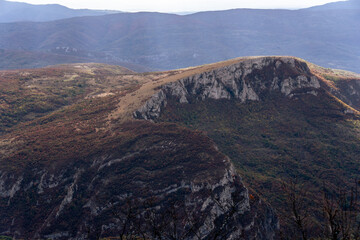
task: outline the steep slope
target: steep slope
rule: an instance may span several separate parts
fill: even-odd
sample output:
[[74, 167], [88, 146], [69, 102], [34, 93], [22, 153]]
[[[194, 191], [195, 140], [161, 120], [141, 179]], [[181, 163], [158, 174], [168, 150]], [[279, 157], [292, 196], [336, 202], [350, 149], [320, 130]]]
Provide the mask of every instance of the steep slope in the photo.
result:
[[360, 98], [359, 94], [360, 92], [359, 83], [360, 75], [345, 71], [341, 70], [328, 69], [313, 65], [311, 65], [312, 70], [318, 77], [322, 78], [323, 82], [323, 87], [332, 94], [334, 95], [347, 104], [359, 111], [360, 111]]
[[[341, 9], [332, 11], [288, 10], [259, 10], [237, 9], [228, 11], [206, 12], [182, 16], [171, 14], [149, 13], [124, 13], [91, 17], [83, 17], [43, 23], [20, 23], [0, 24], [0, 48], [6, 50], [19, 50], [48, 52], [60, 54], [70, 57], [79, 57], [115, 64], [119, 62], [129, 62], [142, 65], [154, 69], [173, 69], [199, 65], [228, 59], [240, 56], [263, 55], [291, 55], [298, 56], [325, 67], [345, 69], [358, 72], [360, 68], [359, 63], [360, 49], [358, 43], [360, 39], [358, 28], [360, 20], [359, 9]], [[23, 62], [15, 57], [10, 56], [3, 64], [2, 69], [7, 69], [6, 62], [12, 63], [17, 62], [19, 68], [42, 66], [47, 63], [42, 59], [38, 62]]]
[[[288, 227], [291, 222], [286, 218], [290, 212], [285, 203], [285, 193], [282, 186], [283, 182], [300, 181], [309, 192], [305, 200], [313, 215], [315, 223], [321, 221], [323, 215], [321, 207], [322, 196], [320, 193], [325, 183], [329, 188], [346, 187], [359, 177], [360, 128], [359, 113], [356, 109], [360, 109], [358, 102], [360, 78], [355, 74], [345, 74], [338, 71], [327, 70], [313, 65], [311, 71], [304, 61], [292, 58], [271, 57], [273, 58], [258, 58], [247, 60], [191, 76], [165, 85], [134, 113], [135, 118], [146, 119], [157, 122], [169, 122], [178, 123], [189, 128], [203, 131], [217, 144], [222, 152], [229, 156], [244, 179], [245, 183], [251, 187], [274, 206], [280, 215], [283, 226]], [[315, 224], [311, 234], [322, 234], [319, 225]], [[337, 79], [333, 83], [323, 77]], [[351, 107], [343, 102], [353, 105]]]
[[[119, 236], [123, 233], [128, 236], [138, 235], [152, 237], [160, 235], [165, 239], [170, 239], [172, 233], [191, 239], [203, 238], [212, 239], [216, 236], [231, 239], [273, 239], [277, 234], [278, 220], [271, 207], [256, 195], [247, 189], [228, 158], [218, 151], [212, 140], [202, 134], [173, 124], [156, 124], [145, 121], [130, 120], [133, 109], [141, 104], [157, 86], [215, 66], [209, 66], [158, 73], [136, 74], [124, 68], [95, 64], [74, 64], [34, 70], [0, 71], [2, 87], [1, 99], [5, 99], [3, 113], [11, 113], [9, 96], [16, 102], [25, 95], [36, 97], [41, 96], [41, 100], [30, 102], [35, 107], [49, 99], [60, 98], [54, 90], [67, 92], [70, 88], [74, 92], [65, 103], [38, 114], [32, 108], [24, 110], [27, 115], [33, 113], [32, 118], [19, 117], [19, 121], [9, 126], [2, 132], [0, 146], [0, 234], [17, 238], [82, 239]], [[25, 109], [20, 105], [14, 109]], [[136, 101], [129, 102], [132, 96]]]
[[[24, 155], [22, 159], [26, 165], [20, 173], [2, 169], [0, 173], [0, 204], [1, 212], [0, 233], [19, 238], [82, 239], [117, 236], [124, 226], [121, 221], [137, 219], [127, 219], [126, 211], [132, 208], [139, 212], [139, 216], [154, 214], [158, 224], [152, 227], [153, 222], [141, 221], [138, 231], [131, 230], [133, 234], [146, 233], [151, 236], [154, 227], [165, 238], [174, 231], [172, 224], [164, 226], [165, 222], [174, 224], [179, 235], [187, 236], [187, 239], [197, 239], [195, 235], [200, 235], [204, 238], [219, 234], [228, 239], [248, 238], [273, 239], [277, 226], [277, 219], [271, 209], [258, 198], [250, 200], [248, 190], [244, 187], [229, 160], [219, 152], [210, 140], [200, 134], [171, 125], [158, 125], [139, 123], [125, 123], [113, 130], [116, 135], [107, 140], [103, 133], [97, 133], [103, 136], [101, 145], [105, 148], [96, 153], [83, 156], [59, 156], [59, 148], [52, 146], [45, 150], [46, 144], [40, 142], [51, 129], [41, 129], [41, 134], [35, 144], [40, 147], [36, 151], [46, 151], [48, 164], [42, 163], [43, 154], [36, 154], [39, 158], [35, 159]], [[186, 230], [188, 217], [193, 225], [191, 231]], [[1, 161], [8, 166], [12, 165], [11, 157]], [[167, 214], [170, 210], [175, 211], [176, 218]], [[227, 225], [223, 227], [223, 221], [228, 218]], [[147, 204], [151, 205], [151, 213]]]
[[148, 101], [146, 105], [134, 113], [135, 118], [151, 119], [155, 119], [159, 117], [163, 107], [166, 107], [169, 98], [175, 98], [181, 103], [188, 103], [193, 99], [197, 100], [216, 99], [239, 99], [240, 102], [253, 101], [258, 101], [263, 98], [272, 93], [280, 93], [291, 98], [304, 94], [311, 94], [316, 96], [318, 94], [316, 90], [320, 88], [320, 82], [315, 76], [311, 76], [306, 63], [297, 61], [293, 58], [256, 58], [209, 72], [203, 73], [183, 79], [177, 82], [168, 84], [162, 87], [162, 89]]
[[15, 2], [3, 0], [0, 0], [0, 22], [5, 23], [13, 22], [34, 21], [34, 22], [41, 21], [50, 21], [68, 18], [84, 16], [96, 16], [109, 14], [117, 12], [115, 11], [106, 11], [88, 10], [84, 9], [80, 10], [71, 9], [57, 4], [35, 5], [19, 2]]
[[[64, 65], [34, 70], [0, 71], [1, 95], [1, 108], [3, 113], [18, 116], [14, 111], [25, 109], [27, 113], [3, 129], [0, 144], [0, 235], [28, 238], [36, 237], [58, 239], [120, 236], [123, 230], [129, 236], [145, 234], [153, 237], [157, 234], [170, 238], [172, 233], [194, 239], [200, 235], [206, 239], [222, 238], [269, 239], [277, 237], [278, 214], [283, 227], [288, 227], [287, 208], [281, 183], [297, 178], [309, 191], [306, 201], [317, 223], [323, 221], [321, 210], [315, 205], [322, 200], [318, 193], [324, 182], [329, 186], [349, 186], [353, 179], [359, 178], [360, 127], [356, 87], [360, 78], [356, 74], [322, 68], [293, 57], [249, 57], [179, 70], [137, 74], [126, 69], [107, 65], [89, 64]], [[63, 94], [66, 101], [39, 114], [35, 110], [50, 99], [60, 99]], [[11, 101], [20, 103], [24, 96], [34, 96], [30, 109], [21, 104], [10, 107]], [[316, 233], [319, 229], [316, 223], [312, 232]], [[135, 120], [133, 116], [150, 120]], [[267, 201], [276, 209], [276, 214]]]

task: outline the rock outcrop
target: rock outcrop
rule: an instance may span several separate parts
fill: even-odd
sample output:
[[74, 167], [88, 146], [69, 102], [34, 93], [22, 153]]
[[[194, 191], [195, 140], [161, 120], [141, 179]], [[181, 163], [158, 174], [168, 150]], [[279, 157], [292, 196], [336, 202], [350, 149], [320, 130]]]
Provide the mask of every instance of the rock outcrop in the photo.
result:
[[[328, 88], [331, 93], [332, 94], [350, 106], [359, 111], [360, 111], [360, 80], [356, 79], [352, 79], [348, 80], [339, 80], [335, 82], [337, 88]], [[345, 111], [349, 111], [351, 112], [352, 111], [348, 109]]]
[[[117, 237], [123, 232], [131, 236], [143, 234], [156, 239], [156, 234], [161, 234], [163, 239], [171, 239], [174, 229], [180, 239], [212, 239], [216, 236], [221, 236], [221, 239], [275, 239], [279, 221], [272, 209], [257, 197], [249, 198], [249, 194], [228, 158], [219, 152], [212, 141], [206, 137], [185, 129], [180, 129], [174, 125], [154, 124], [142, 120], [142, 122], [124, 124], [122, 128], [134, 136], [105, 154], [89, 157], [89, 159], [76, 159], [71, 163], [61, 167], [35, 167], [30, 165], [21, 172], [15, 172], [0, 168], [0, 234], [17, 238], [40, 239], [97, 239], [101, 237]], [[138, 129], [143, 129], [140, 135]]]
[[153, 120], [159, 117], [163, 108], [167, 105], [168, 98], [174, 99], [181, 103], [188, 103], [193, 100], [218, 99], [238, 99], [242, 102], [249, 101], [258, 101], [270, 93], [278, 93], [291, 98], [295, 97], [300, 94], [310, 94], [317, 95], [317, 91], [320, 87], [320, 82], [310, 71], [306, 63], [289, 57], [265, 57], [242, 61], [236, 64], [213, 70], [208, 72], [202, 73], [164, 85], [160, 90], [139, 109], [134, 114], [134, 118]]

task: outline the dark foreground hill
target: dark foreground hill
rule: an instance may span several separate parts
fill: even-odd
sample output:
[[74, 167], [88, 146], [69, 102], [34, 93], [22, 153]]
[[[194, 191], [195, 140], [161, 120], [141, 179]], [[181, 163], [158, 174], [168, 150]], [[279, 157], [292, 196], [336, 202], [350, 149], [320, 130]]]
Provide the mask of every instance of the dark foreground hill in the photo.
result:
[[[136, 106], [142, 103], [141, 95], [135, 93], [139, 90], [155, 91], [148, 86], [154, 87], [164, 81], [191, 74], [192, 70], [183, 70], [160, 73], [136, 74], [124, 68], [95, 64], [79, 64], [32, 70], [1, 71], [2, 120], [0, 183], [0, 234], [16, 238], [43, 239], [94, 239], [120, 236], [171, 239], [175, 238], [195, 239], [199, 237], [213, 239], [218, 237], [232, 239], [243, 238], [272, 239], [277, 235], [278, 219], [272, 208], [245, 187], [228, 157], [219, 152], [213, 141], [201, 133], [172, 124], [156, 124], [145, 121], [130, 120], [128, 104]], [[129, 97], [133, 97], [138, 100], [131, 103]], [[121, 108], [126, 107], [125, 113]]]
[[[182, 16], [172, 14], [150, 13], [123, 13], [92, 17], [82, 17], [42, 23], [16, 23], [0, 24], [0, 49], [14, 52], [10, 55], [1, 54], [1, 69], [20, 68], [32, 68], [46, 65], [48, 59], [55, 59], [51, 54], [67, 56], [59, 59], [56, 63], [85, 62], [101, 62], [113, 64], [119, 64], [127, 62], [144, 66], [157, 70], [174, 69], [221, 61], [240, 56], [279, 55], [289, 55], [298, 56], [314, 63], [325, 67], [343, 69], [359, 72], [360, 38], [358, 27], [360, 23], [359, 8], [340, 8], [330, 9], [320, 8], [296, 10], [262, 10], [240, 9], [224, 11], [205, 12]], [[41, 57], [32, 56], [23, 61], [21, 53], [16, 55], [14, 51], [30, 51], [38, 55], [42, 53]], [[72, 57], [78, 59], [70, 61]]]
[[[321, 205], [323, 196], [321, 192], [324, 185], [333, 188], [350, 186], [359, 176], [360, 130], [358, 112], [354, 109], [360, 109], [359, 100], [360, 78], [346, 79], [333, 75], [331, 70], [328, 75], [323, 71], [318, 75], [319, 68], [309, 69], [305, 63], [291, 58], [256, 58], [199, 74], [165, 85], [144, 105], [134, 113], [135, 118], [146, 119], [157, 122], [169, 122], [178, 123], [191, 129], [201, 130], [213, 139], [223, 153], [230, 157], [246, 183], [269, 201], [278, 210], [283, 224], [288, 225], [292, 221], [284, 217], [291, 211], [284, 206], [285, 193], [282, 185], [284, 181], [299, 181], [308, 192], [305, 201], [318, 222], [322, 215]], [[316, 223], [311, 231], [323, 231]], [[356, 108], [347, 107], [340, 99]], [[331, 83], [323, 77], [335, 80]]]
[[310, 191], [305, 200], [312, 211], [316, 230], [321, 224], [321, 209], [315, 204], [322, 199], [318, 194], [325, 181], [328, 187], [337, 186], [349, 187], [354, 179], [359, 178], [360, 127], [358, 110], [360, 95], [358, 74], [321, 68], [299, 59], [287, 57], [255, 57], [238, 59], [197, 67], [172, 71], [138, 74], [124, 68], [98, 64], [84, 64], [64, 65], [40, 69], [0, 71], [1, 96], [0, 189], [0, 234], [20, 238], [80, 239], [128, 235], [148, 238], [177, 239], [202, 239], [270, 239], [278, 237], [278, 217], [284, 232], [290, 225], [286, 218], [287, 206], [281, 184], [296, 178]]

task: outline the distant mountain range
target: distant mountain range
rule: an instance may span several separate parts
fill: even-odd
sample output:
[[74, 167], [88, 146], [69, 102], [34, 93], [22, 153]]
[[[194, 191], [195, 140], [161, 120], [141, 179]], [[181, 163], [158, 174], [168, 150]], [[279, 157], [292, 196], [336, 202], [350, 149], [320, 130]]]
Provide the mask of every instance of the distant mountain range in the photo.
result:
[[[360, 9], [358, 0], [352, 0], [347, 2], [338, 2], [301, 10], [262, 10], [240, 9], [224, 11], [204, 12], [181, 16], [173, 14], [151, 13], [123, 13], [81, 17], [60, 20], [48, 22], [28, 22], [6, 23], [0, 24], [0, 50], [13, 54], [0, 54], [1, 69], [26, 68], [45, 66], [50, 64], [74, 62], [98, 62], [115, 64], [124, 63], [129, 63], [155, 70], [163, 70], [187, 67], [224, 60], [240, 56], [261, 55], [288, 55], [300, 57], [326, 67], [337, 68], [360, 72], [360, 34], [358, 30], [360, 23]], [[27, 54], [27, 60], [23, 61], [23, 51], [32, 54]]]
[[29, 4], [20, 2], [13, 2], [2, 0], [0, 0], [0, 22], [4, 23], [24, 21], [49, 21], [62, 19], [74, 17], [87, 16], [96, 16], [114, 13], [119, 13], [119, 11], [94, 10], [82, 9], [77, 10], [68, 8], [64, 6], [56, 4], [36, 5]]
[[341, 10], [339, 9], [345, 10], [345, 9], [349, 10], [360, 9], [360, 1], [358, 0], [350, 0], [346, 1], [342, 1], [330, 3], [323, 5], [308, 8], [308, 10]]

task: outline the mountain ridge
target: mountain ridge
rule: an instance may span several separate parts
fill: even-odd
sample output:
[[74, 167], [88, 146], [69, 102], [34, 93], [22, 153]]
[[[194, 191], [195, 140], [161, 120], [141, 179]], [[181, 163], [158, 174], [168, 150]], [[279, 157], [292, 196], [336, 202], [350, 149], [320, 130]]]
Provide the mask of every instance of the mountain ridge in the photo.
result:
[[[343, 111], [358, 108], [357, 95], [345, 87], [349, 81], [360, 82], [359, 75], [319, 67], [294, 57], [273, 56], [239, 58], [217, 63], [163, 72], [135, 73], [125, 68], [100, 64], [75, 64], [36, 69], [0, 71], [1, 116], [7, 127], [1, 131], [0, 150], [0, 229], [1, 234], [14, 237], [47, 237], [55, 239], [87, 238], [89, 233], [101, 237], [113, 237], [118, 235], [117, 228], [123, 226], [111, 212], [125, 211], [119, 206], [128, 203], [135, 209], [142, 209], [143, 203], [130, 202], [140, 197], [153, 196], [152, 204], [164, 210], [173, 200], [182, 206], [184, 198], [195, 205], [191, 212], [202, 219], [208, 217], [210, 223], [202, 228], [205, 234], [233, 234], [245, 240], [257, 235], [259, 239], [277, 238], [279, 224], [286, 226], [286, 207], [278, 178], [288, 180], [297, 175], [310, 191], [309, 201], [319, 201], [317, 194], [322, 185], [322, 180], [327, 180], [329, 184], [347, 186], [358, 174], [357, 152], [360, 148], [360, 115], [357, 111], [349, 112]], [[162, 108], [160, 116], [153, 122], [134, 119], [133, 114], [162, 89], [167, 89], [167, 105]], [[232, 211], [219, 211], [215, 218], [208, 215], [211, 209], [228, 208], [237, 201], [236, 223], [228, 225], [246, 231], [242, 233], [234, 229], [223, 229], [220, 224]], [[232, 88], [222, 88], [221, 81], [244, 83], [260, 98], [228, 98], [225, 92], [242, 95], [238, 84]], [[179, 103], [178, 89], [186, 89], [187, 102]], [[277, 76], [280, 90], [268, 87]], [[218, 197], [225, 199], [217, 208]], [[160, 212], [153, 213], [159, 217], [165, 216]], [[348, 105], [350, 95], [353, 108]], [[224, 98], [211, 98], [211, 96], [224, 96]], [[319, 208], [311, 211], [319, 214]], [[345, 95], [343, 102], [338, 99]], [[206, 211], [200, 214], [203, 206]], [[176, 86], [186, 83], [182, 88]]]
[[323, 5], [311, 7], [306, 9], [306, 10], [317, 11], [336, 10], [343, 9], [360, 9], [360, 2], [357, 0], [347, 0], [345, 1], [341, 1], [329, 3]]
[[[65, 63], [72, 58], [85, 58], [95, 62], [101, 62], [113, 64], [127, 62], [148, 67], [155, 70], [174, 69], [221, 61], [239, 56], [264, 55], [294, 55], [328, 68], [337, 68], [358, 72], [358, 55], [359, 49], [357, 44], [360, 38], [356, 31], [359, 20], [358, 10], [315, 11], [303, 10], [237, 10], [206, 12], [183, 16], [155, 13], [123, 13], [92, 17], [85, 17], [41, 23], [26, 23], [0, 24], [0, 48], [11, 51], [19, 50], [41, 52], [45, 55], [55, 53], [68, 59], [56, 63]], [[27, 68], [46, 65], [46, 60], [52, 56], [44, 56], [42, 61], [34, 57], [28, 62], [20, 61], [22, 55], [9, 55], [3, 59], [2, 70], [10, 66], [20, 68]]]
[[20, 2], [16, 2], [11, 1], [1, 0], [0, 3], [0, 23], [21, 22], [25, 21], [42, 22], [51, 21], [68, 18], [83, 16], [93, 16], [104, 15], [119, 12], [119, 11], [94, 10], [82, 9], [74, 9], [68, 8], [59, 4], [43, 4], [37, 5]]
[[335, 189], [340, 185], [345, 188], [357, 179], [358, 156], [360, 135], [359, 122], [360, 79], [359, 75], [318, 67], [296, 58], [273, 57], [269, 58], [260, 57], [241, 61], [207, 71], [163, 85], [153, 96], [134, 112], [134, 117], [158, 123], [175, 123], [188, 128], [206, 133], [233, 162], [246, 183], [275, 207], [284, 230], [290, 237], [289, 206], [278, 204], [285, 200], [283, 185], [296, 180], [305, 190], [307, 195], [302, 198], [306, 203], [303, 207], [312, 212], [307, 219], [314, 224], [313, 228], [306, 230], [314, 237], [321, 236], [322, 209], [315, 206], [321, 206], [322, 200], [318, 193], [325, 186]]
[[[48, 86], [56, 86], [61, 90], [71, 89], [73, 94], [64, 107], [56, 108], [45, 114], [12, 126], [2, 135], [1, 150], [2, 154], [0, 176], [0, 234], [15, 237], [63, 239], [81, 239], [117, 236], [123, 215], [121, 206], [129, 206], [142, 214], [154, 214], [160, 219], [167, 218], [166, 223], [172, 222], [180, 227], [178, 234], [188, 234], [186, 239], [196, 239], [195, 233], [207, 237], [219, 235], [229, 239], [253, 237], [257, 239], [274, 239], [278, 229], [278, 220], [271, 207], [245, 188], [228, 158], [220, 153], [212, 141], [201, 133], [188, 130], [173, 124], [156, 124], [132, 120], [113, 119], [109, 122], [107, 116], [123, 101], [122, 97], [133, 94], [144, 82], [154, 83], [159, 80], [187, 71], [186, 69], [160, 73], [136, 74], [124, 68], [99, 64], [74, 64], [34, 70], [8, 71], [0, 71], [0, 84], [11, 95], [24, 91], [34, 97], [50, 94]], [[170, 233], [171, 224], [152, 226], [149, 222], [143, 221], [140, 230], [150, 234], [152, 228], [163, 229], [162, 235]], [[163, 213], [178, 205], [177, 214], [188, 214], [178, 222]], [[148, 213], [144, 207], [151, 203], [157, 211]], [[184, 221], [195, 226], [191, 231], [185, 232]], [[25, 87], [16, 90], [14, 81]], [[223, 226], [224, 219], [229, 219], [229, 225]], [[41, 102], [31, 102], [32, 106], [39, 104], [46, 99], [41, 99]], [[116, 217], [112, 212], [119, 213], [121, 218]], [[135, 234], [130, 228], [129, 234]], [[24, 206], [22, 199], [27, 199]], [[191, 223], [187, 218], [194, 219]]]
[[[134, 117], [150, 120], [156, 119], [160, 116], [162, 107], [166, 107], [167, 102], [167, 98], [174, 98], [178, 99], [179, 103], [188, 103], [193, 95], [202, 100], [211, 99], [219, 100], [220, 99], [229, 99], [233, 98], [238, 99], [242, 102], [251, 101], [259, 101], [261, 95], [264, 95], [266, 91], [281, 91], [282, 94], [291, 98], [296, 96], [297, 92], [301, 94], [310, 94], [317, 95], [316, 89], [320, 89], [320, 81], [314, 76], [310, 76], [310, 70], [304, 62], [300, 62], [292, 58], [276, 58], [257, 58], [243, 61], [238, 64], [231, 65], [198, 75], [193, 76], [186, 79], [181, 79], [180, 81], [162, 86], [162, 89], [157, 93], [140, 109], [134, 113]], [[246, 76], [257, 69], [264, 71], [272, 71], [264, 69], [273, 64], [275, 69], [272, 83], [255, 83], [254, 78]], [[299, 75], [293, 80], [290, 73], [288, 78], [282, 75], [284, 70], [280, 68], [284, 65], [288, 72], [295, 72]], [[308, 89], [308, 91], [301, 91], [301, 89]], [[206, 87], [211, 85], [211, 88]]]

